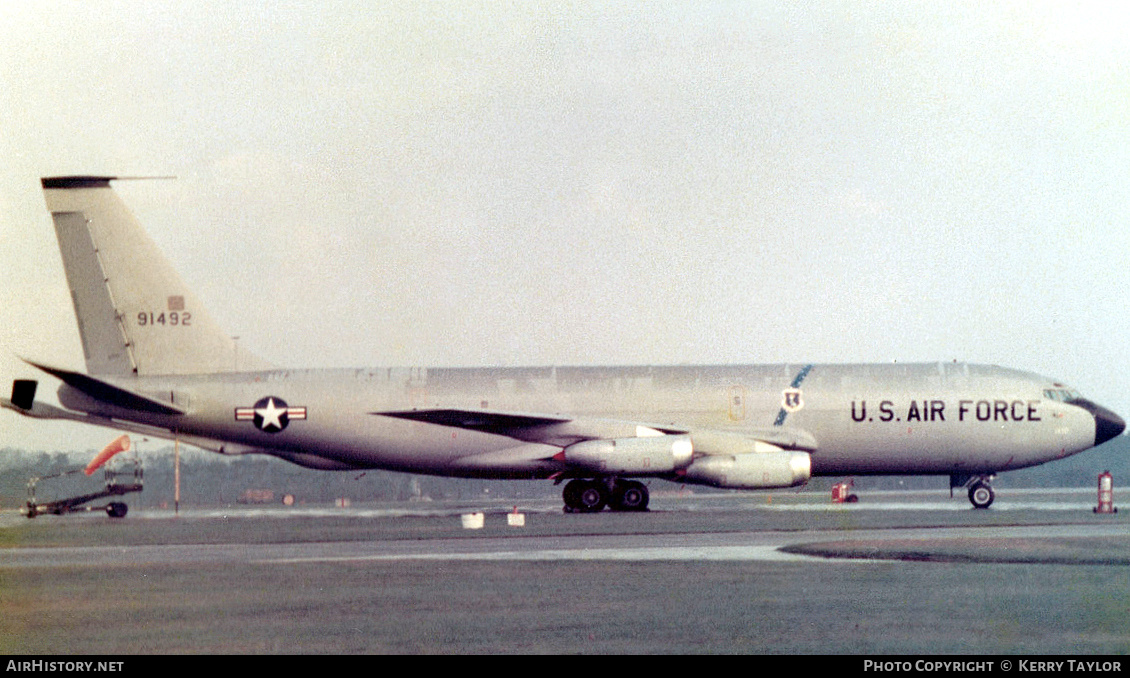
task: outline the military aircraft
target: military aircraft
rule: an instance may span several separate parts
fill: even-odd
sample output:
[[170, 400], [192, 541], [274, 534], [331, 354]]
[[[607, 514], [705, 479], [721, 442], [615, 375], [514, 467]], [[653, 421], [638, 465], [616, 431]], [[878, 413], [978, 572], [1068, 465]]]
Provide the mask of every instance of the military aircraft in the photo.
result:
[[1051, 378], [1005, 368], [960, 363], [827, 365], [648, 366], [492, 368], [389, 367], [370, 369], [295, 370], [275, 367], [238, 345], [213, 320], [111, 187], [114, 176], [61, 176], [42, 179], [78, 321], [86, 365], [85, 373], [31, 361], [32, 365], [62, 382], [57, 395], [61, 408], [35, 399], [38, 380], [17, 379], [2, 406], [31, 417], [77, 421], [183, 442], [227, 455], [263, 453], [314, 469], [349, 471], [374, 468], [455, 477], [545, 479], [566, 482], [562, 495], [567, 512], [644, 511], [650, 501], [646, 478], [737, 489], [785, 488], [804, 484], [813, 476], [933, 474], [950, 477], [951, 487], [967, 487], [973, 507], [987, 508], [995, 498], [990, 482], [995, 473], [1048, 462], [1091, 448], [1123, 433], [1122, 418]]

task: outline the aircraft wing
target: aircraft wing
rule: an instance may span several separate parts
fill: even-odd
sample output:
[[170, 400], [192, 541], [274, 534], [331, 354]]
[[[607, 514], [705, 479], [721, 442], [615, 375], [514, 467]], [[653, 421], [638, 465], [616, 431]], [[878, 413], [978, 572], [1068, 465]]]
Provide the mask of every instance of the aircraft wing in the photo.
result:
[[[718, 429], [592, 418], [577, 418], [559, 415], [468, 409], [416, 409], [407, 411], [373, 412], [378, 415], [393, 417], [430, 424], [506, 436], [522, 442], [559, 448], [552, 452], [540, 451], [544, 458], [571, 446], [588, 441], [671, 438], [681, 437], [690, 439], [696, 455], [729, 455], [776, 450], [785, 450], [811, 453], [817, 449], [817, 442], [811, 434], [801, 429], [785, 427], [772, 427], [761, 429]], [[525, 446], [514, 450], [516, 455], [527, 458], [536, 453], [535, 447]]]
[[568, 423], [572, 419], [563, 417], [481, 410], [439, 409], [429, 409], [393, 412], [380, 412], [375, 414], [468, 430], [504, 435], [524, 440], [523, 434], [544, 429], [548, 427]]

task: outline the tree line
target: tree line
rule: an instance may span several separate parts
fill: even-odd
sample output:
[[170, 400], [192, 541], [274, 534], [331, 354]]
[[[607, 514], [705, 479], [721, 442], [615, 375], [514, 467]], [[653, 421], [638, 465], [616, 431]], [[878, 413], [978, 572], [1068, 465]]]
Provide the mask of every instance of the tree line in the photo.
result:
[[[478, 500], [485, 498], [508, 500], [560, 497], [561, 487], [549, 481], [512, 481], [448, 478], [377, 470], [333, 472], [311, 470], [261, 454], [233, 458], [182, 448], [181, 473], [181, 506], [223, 506], [244, 503], [282, 503], [288, 496], [295, 504], [332, 504], [341, 500], [357, 503], [385, 501]], [[22, 506], [27, 500], [29, 479], [73, 471], [68, 476], [40, 479], [35, 488], [40, 501], [97, 491], [106, 481], [101, 469], [91, 477], [76, 472], [95, 456], [95, 449], [83, 453], [31, 451], [3, 447], [0, 451], [0, 509]], [[995, 482], [998, 487], [1094, 487], [1098, 473], [1108, 470], [1114, 473], [1116, 492], [1120, 482], [1130, 483], [1130, 439], [1123, 435], [1102, 446], [1055, 462], [1001, 474]], [[121, 455], [111, 464], [118, 472], [131, 473], [130, 460], [140, 459], [145, 491], [126, 497], [130, 505], [147, 508], [173, 505], [175, 476], [173, 447]], [[948, 478], [941, 476], [894, 476], [852, 478], [857, 491], [897, 489], [948, 489]], [[803, 489], [816, 492], [829, 492], [832, 484], [847, 478], [815, 478]], [[653, 480], [652, 491], [680, 488], [677, 484]], [[717, 491], [710, 488], [691, 486], [694, 492]]]

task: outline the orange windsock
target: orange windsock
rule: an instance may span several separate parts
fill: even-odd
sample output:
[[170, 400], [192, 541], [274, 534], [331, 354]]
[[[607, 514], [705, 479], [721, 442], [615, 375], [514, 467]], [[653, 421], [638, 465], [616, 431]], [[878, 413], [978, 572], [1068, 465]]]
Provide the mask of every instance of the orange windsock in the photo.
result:
[[88, 465], [84, 471], [85, 475], [90, 476], [98, 468], [104, 464], [112, 457], [120, 452], [128, 451], [131, 447], [129, 436], [123, 434], [105, 447]]

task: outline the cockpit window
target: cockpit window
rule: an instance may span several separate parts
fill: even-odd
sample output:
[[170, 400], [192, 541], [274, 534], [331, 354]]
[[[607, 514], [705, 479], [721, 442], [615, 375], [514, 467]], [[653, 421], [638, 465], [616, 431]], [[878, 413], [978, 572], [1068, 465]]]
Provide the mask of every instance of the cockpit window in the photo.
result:
[[1068, 402], [1080, 398], [1080, 393], [1074, 389], [1060, 388], [1055, 389], [1047, 389], [1044, 391], [1044, 395], [1047, 399], [1062, 402]]

